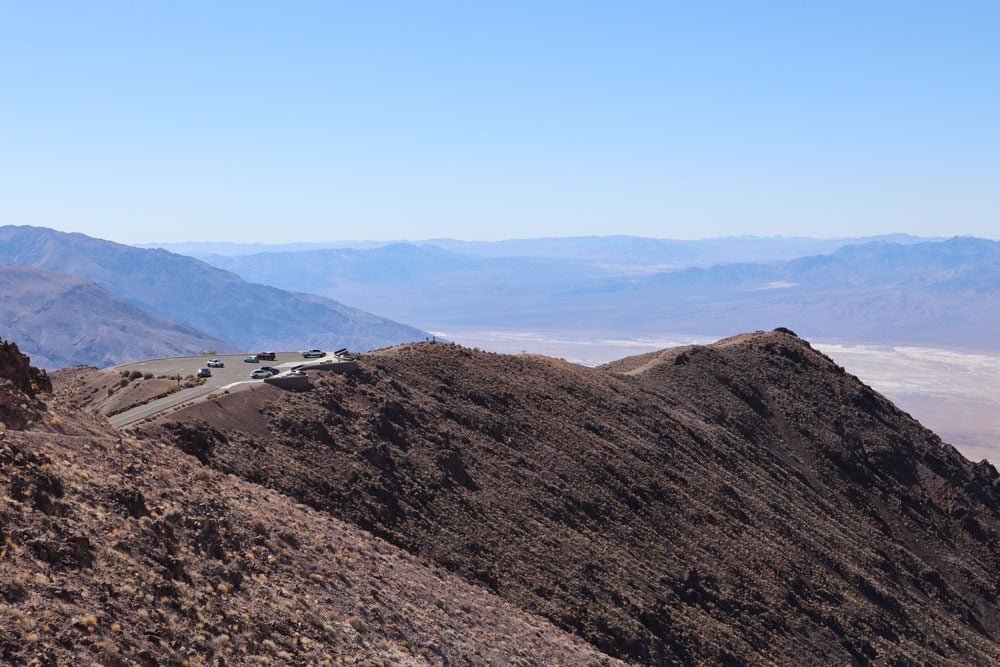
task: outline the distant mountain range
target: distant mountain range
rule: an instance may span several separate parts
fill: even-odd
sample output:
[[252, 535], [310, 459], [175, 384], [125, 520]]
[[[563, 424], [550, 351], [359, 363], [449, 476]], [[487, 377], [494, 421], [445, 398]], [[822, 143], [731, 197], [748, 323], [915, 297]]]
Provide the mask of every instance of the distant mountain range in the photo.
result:
[[112, 295], [97, 284], [71, 276], [33, 267], [0, 264], [0, 338], [19, 341], [22, 347], [31, 351], [32, 361], [36, 366], [55, 368], [83, 362], [99, 366], [109, 365], [121, 360], [170, 356], [202, 351], [235, 351], [230, 344], [208, 336], [193, 328], [149, 313]]
[[145, 244], [138, 247], [163, 249], [203, 259], [211, 256], [232, 257], [265, 253], [286, 253], [338, 249], [368, 250], [403, 244], [424, 247], [432, 246], [475, 258], [511, 258], [558, 259], [597, 265], [617, 271], [632, 273], [740, 262], [758, 262], [786, 260], [803, 256], [832, 252], [847, 245], [879, 241], [906, 244], [937, 240], [905, 234], [891, 234], [878, 236], [831, 238], [738, 236], [691, 240], [640, 237], [624, 235], [532, 238], [495, 241], [467, 241], [445, 238], [416, 241], [345, 241], [266, 244], [262, 243], [200, 242]]
[[[1000, 350], [1000, 342], [993, 334], [1000, 321], [1000, 242], [966, 237], [933, 242], [900, 235], [893, 241], [880, 240], [839, 246], [829, 253], [765, 262], [746, 262], [646, 273], [622, 270], [624, 236], [606, 239], [605, 254], [592, 253], [584, 260], [583, 246], [599, 247], [597, 240], [538, 240], [537, 247], [522, 241], [505, 242], [510, 252], [541, 252], [547, 246], [562, 257], [488, 257], [460, 254], [437, 246], [396, 244], [374, 249], [335, 249], [236, 256], [211, 256], [205, 260], [258, 282], [330, 296], [434, 330], [484, 328], [568, 330], [622, 336], [677, 334], [716, 336], [734, 330], [768, 329], [784, 324], [816, 339], [880, 343], [913, 343]], [[749, 238], [743, 242], [774, 255], [828, 242], [814, 239], [775, 241]], [[719, 240], [707, 240], [704, 248], [690, 252], [688, 260], [720, 254]], [[636, 253], [635, 263], [658, 261], [665, 256]]]
[[958, 237], [945, 241], [904, 245], [880, 242], [845, 247], [833, 253], [770, 264], [740, 264], [660, 274], [635, 281], [619, 281], [562, 296], [567, 321], [579, 324], [599, 308], [609, 328], [633, 326], [635, 312], [643, 312], [640, 326], [650, 332], [667, 326], [675, 330], [712, 334], [734, 328], [759, 329], [781, 322], [816, 339], [897, 344], [910, 343], [995, 350], [1000, 348], [995, 333], [1000, 322], [1000, 242]]
[[[373, 312], [406, 313], [412, 321], [426, 327], [438, 326], [454, 317], [475, 321], [478, 316], [501, 312], [506, 303], [516, 302], [537, 291], [553, 294], [603, 282], [618, 275], [587, 263], [555, 259], [511, 258], [482, 258], [463, 255], [432, 246], [395, 244], [370, 250], [334, 249], [226, 257], [210, 256], [205, 261], [244, 276], [250, 280], [286, 289], [307, 291], [349, 302], [360, 303]], [[556, 311], [562, 306], [553, 301], [549, 306]]]
[[[92, 312], [120, 311], [124, 301], [140, 311], [174, 321], [157, 320], [162, 324], [165, 338], [154, 335], [154, 320], [146, 318], [146, 332], [156, 349], [178, 347], [177, 352], [197, 353], [206, 349], [205, 340], [225, 341], [229, 347], [248, 350], [260, 348], [297, 349], [308, 347], [367, 349], [426, 337], [424, 332], [320, 296], [288, 292], [272, 287], [249, 283], [238, 276], [195, 259], [160, 250], [141, 249], [76, 234], [67, 234], [44, 228], [0, 226], [0, 262], [47, 269], [96, 283], [117, 301], [104, 302]], [[43, 342], [37, 333], [29, 336], [19, 335], [25, 349], [36, 358], [62, 359], [79, 363], [103, 363], [133, 358], [129, 346], [122, 346], [120, 354], [108, 356], [111, 345], [88, 348], [85, 338], [58, 351], [48, 347], [34, 348], [29, 341]], [[39, 329], [54, 326], [53, 320], [38, 317], [35, 324]], [[189, 342], [176, 337], [181, 329], [191, 336]], [[68, 309], [82, 317], [90, 313], [77, 309]], [[105, 330], [88, 323], [87, 331]], [[100, 293], [92, 291], [95, 300]]]
[[[691, 242], [623, 236], [471, 242], [442, 239], [412, 243], [340, 242], [363, 247], [316, 248], [316, 244], [285, 244], [279, 247], [311, 249], [239, 254], [262, 244], [183, 244], [228, 252], [195, 259], [160, 249], [143, 249], [37, 227], [0, 227], [0, 262], [47, 269], [91, 282], [115, 300], [93, 308], [66, 305], [65, 311], [93, 317], [73, 341], [47, 333], [44, 339], [60, 343], [33, 349], [46, 318], [33, 315], [35, 333], [24, 328], [31, 298], [8, 292], [8, 311], [20, 317], [16, 338], [45, 365], [75, 360], [101, 364], [133, 358], [143, 350], [120, 343], [100, 343], [124, 317], [152, 350], [196, 353], [207, 348], [255, 349], [347, 346], [361, 351], [429, 335], [400, 321], [433, 331], [493, 330], [570, 331], [583, 336], [720, 336], [734, 330], [755, 330], [786, 326], [818, 340], [884, 344], [918, 344], [991, 350], [1000, 349], [993, 333], [1000, 324], [1000, 242], [966, 237], [932, 241], [905, 235], [851, 239], [736, 237]], [[123, 316], [125, 304], [161, 320]], [[69, 288], [49, 277], [56, 295]]]
[[456, 252], [478, 257], [524, 257], [581, 261], [623, 272], [647, 272], [690, 267], [706, 267], [719, 264], [786, 260], [804, 256], [832, 252], [847, 245], [879, 241], [908, 244], [929, 240], [906, 234], [892, 234], [875, 236], [831, 238], [736, 236], [691, 240], [664, 239], [621, 235], [615, 236], [562, 237], [527, 239], [515, 239], [493, 242], [474, 242], [449, 239], [433, 239], [416, 243], [420, 245], [432, 245]]

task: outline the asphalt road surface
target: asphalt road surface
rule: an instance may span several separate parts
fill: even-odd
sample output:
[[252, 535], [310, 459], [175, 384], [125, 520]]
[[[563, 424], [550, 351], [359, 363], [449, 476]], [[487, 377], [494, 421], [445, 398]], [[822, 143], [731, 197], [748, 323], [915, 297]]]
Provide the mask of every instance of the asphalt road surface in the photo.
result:
[[[300, 352], [277, 353], [277, 360], [248, 363], [244, 361], [246, 354], [230, 355], [183, 357], [176, 357], [135, 362], [114, 367], [113, 371], [128, 371], [137, 370], [143, 373], [172, 376], [178, 374], [182, 377], [196, 374], [200, 368], [205, 367], [208, 359], [217, 359], [224, 362], [225, 368], [211, 368], [212, 376], [208, 378], [205, 384], [182, 390], [165, 397], [118, 414], [110, 418], [111, 423], [120, 428], [137, 422], [171, 408], [225, 389], [235, 384], [255, 382], [260, 384], [264, 380], [253, 380], [249, 377], [253, 370], [266, 366], [276, 367], [280, 364], [292, 362], [299, 363], [318, 361], [311, 359], [304, 359]], [[324, 359], [332, 357], [329, 353]]]

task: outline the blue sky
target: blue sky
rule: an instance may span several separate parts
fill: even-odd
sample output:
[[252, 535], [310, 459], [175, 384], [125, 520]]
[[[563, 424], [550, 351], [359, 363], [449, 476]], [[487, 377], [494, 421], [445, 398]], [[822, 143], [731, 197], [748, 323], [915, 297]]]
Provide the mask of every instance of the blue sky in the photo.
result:
[[837, 236], [902, 231], [918, 234], [1000, 236], [1000, 3], [992, 2], [288, 2], [0, 2], [0, 223], [50, 226], [125, 242], [203, 240], [284, 241], [450, 237], [473, 239], [622, 233], [685, 239], [736, 234]]

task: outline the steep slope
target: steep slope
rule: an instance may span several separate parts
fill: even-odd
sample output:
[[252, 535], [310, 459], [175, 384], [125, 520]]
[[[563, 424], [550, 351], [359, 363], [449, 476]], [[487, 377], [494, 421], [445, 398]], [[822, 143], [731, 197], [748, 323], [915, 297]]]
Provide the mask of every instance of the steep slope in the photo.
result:
[[244, 349], [270, 348], [297, 349], [304, 347], [350, 347], [354, 349], [366, 349], [426, 337], [424, 332], [321, 297], [293, 293], [246, 282], [237, 276], [194, 259], [159, 250], [146, 250], [74, 234], [34, 227], [0, 226], [0, 261], [46, 268], [94, 281], [112, 293], [140, 307], [189, 325]]
[[6, 665], [245, 665], [249, 664], [458, 665], [616, 665], [614, 661], [548, 623], [344, 523], [256, 485], [213, 471], [171, 447], [122, 435], [103, 422], [63, 406], [46, 393], [45, 374], [32, 370], [14, 345], [0, 345], [0, 397], [13, 397], [23, 418], [16, 430], [0, 428], [0, 663]]
[[31, 366], [29, 357], [21, 353], [16, 343], [0, 340], [0, 432], [8, 428], [24, 428], [29, 424], [39, 419], [45, 407], [38, 399], [39, 393], [52, 391], [52, 384], [46, 372]]
[[198, 353], [208, 350], [223, 352], [231, 349], [228, 344], [185, 325], [148, 313], [115, 297], [96, 284], [68, 275], [25, 266], [0, 264], [0, 337], [20, 341], [37, 365], [49, 368], [78, 364], [104, 366], [131, 360]]
[[777, 330], [628, 360], [593, 370], [545, 358], [494, 355], [441, 344], [410, 345], [364, 355], [357, 376], [316, 375], [312, 393], [230, 395], [164, 418], [145, 437], [169, 439], [214, 467], [287, 493], [434, 561], [575, 633], [603, 651], [644, 664], [692, 663], [996, 662], [1000, 657], [997, 568], [1000, 564], [998, 474], [990, 464], [974, 464], [790, 332]]

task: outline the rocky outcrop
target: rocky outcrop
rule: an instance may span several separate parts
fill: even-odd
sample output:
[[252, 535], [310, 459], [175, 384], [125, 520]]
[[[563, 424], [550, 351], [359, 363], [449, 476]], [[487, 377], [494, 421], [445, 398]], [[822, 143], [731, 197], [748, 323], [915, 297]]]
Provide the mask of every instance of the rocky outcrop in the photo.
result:
[[37, 399], [38, 393], [52, 392], [52, 385], [46, 372], [30, 366], [30, 358], [22, 354], [15, 343], [0, 340], [0, 422], [7, 428], [22, 429], [30, 422], [38, 418], [40, 411], [45, 408]]

